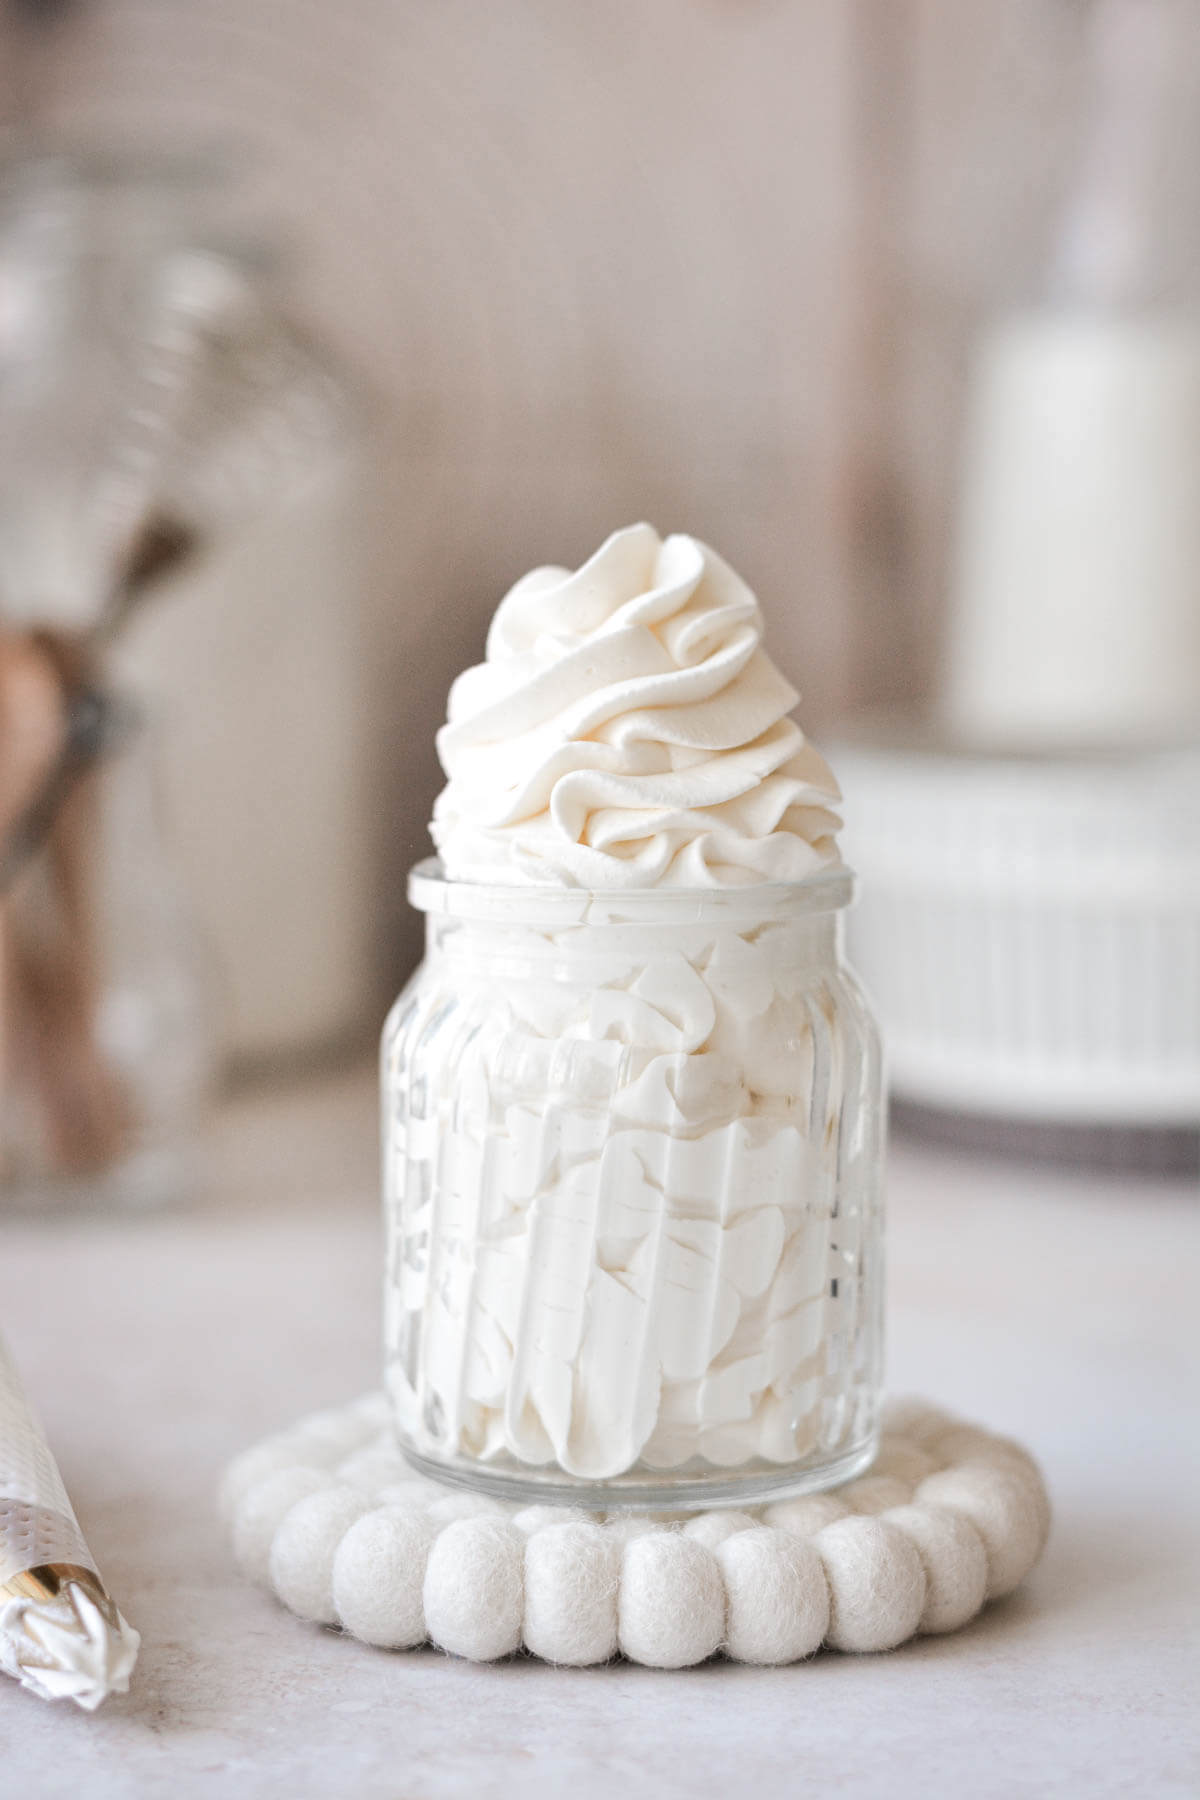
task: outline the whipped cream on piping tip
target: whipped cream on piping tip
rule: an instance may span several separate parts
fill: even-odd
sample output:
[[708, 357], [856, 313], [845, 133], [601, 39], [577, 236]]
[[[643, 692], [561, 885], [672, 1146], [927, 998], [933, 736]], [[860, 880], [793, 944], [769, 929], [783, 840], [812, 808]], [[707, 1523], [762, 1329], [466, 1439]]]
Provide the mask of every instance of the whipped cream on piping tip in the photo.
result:
[[520, 579], [500, 603], [488, 634], [485, 660], [455, 680], [437, 749], [448, 780], [435, 805], [431, 833], [451, 879], [575, 886], [586, 888], [709, 887], [799, 881], [837, 863], [838, 788], [829, 768], [789, 714], [799, 697], [762, 649], [763, 621], [755, 596], [731, 567], [699, 540], [679, 533], [663, 540], [650, 525], [640, 524], [615, 532], [578, 571], [539, 567]]
[[0, 1341], [0, 1669], [43, 1699], [69, 1698], [91, 1712], [110, 1692], [126, 1692], [141, 1640], [119, 1612], [99, 1578], [46, 1438], [28, 1403], [10, 1357]]
[[0, 1667], [41, 1699], [71, 1699], [85, 1711], [94, 1711], [110, 1693], [127, 1693], [141, 1638], [118, 1611], [91, 1569], [47, 1568], [34, 1572], [25, 1593], [0, 1588]]

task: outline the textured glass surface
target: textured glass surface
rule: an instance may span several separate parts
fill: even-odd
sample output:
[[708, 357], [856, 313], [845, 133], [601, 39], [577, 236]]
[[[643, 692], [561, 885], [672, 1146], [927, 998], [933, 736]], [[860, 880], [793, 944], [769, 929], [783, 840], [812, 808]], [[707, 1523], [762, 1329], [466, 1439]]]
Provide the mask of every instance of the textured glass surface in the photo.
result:
[[418, 876], [414, 897], [429, 910], [427, 959], [390, 1014], [383, 1040], [387, 1378], [406, 1448], [453, 1478], [503, 1491], [561, 1489], [585, 1500], [667, 1503], [823, 1485], [864, 1464], [873, 1450], [880, 1371], [882, 1105], [877, 1037], [861, 996], [837, 954], [839, 891], [766, 888], [719, 896], [664, 892], [604, 900], [516, 890], [469, 889]]
[[70, 793], [73, 821], [82, 850], [65, 889], [53, 845], [41, 848], [20, 870], [5, 898], [9, 965], [0, 1029], [4, 1052], [0, 1100], [0, 1215], [9, 1210], [152, 1208], [189, 1198], [195, 1191], [202, 1161], [201, 1123], [207, 1108], [214, 1076], [216, 1007], [212, 972], [160, 831], [155, 792], [156, 767], [150, 734], [133, 728]]

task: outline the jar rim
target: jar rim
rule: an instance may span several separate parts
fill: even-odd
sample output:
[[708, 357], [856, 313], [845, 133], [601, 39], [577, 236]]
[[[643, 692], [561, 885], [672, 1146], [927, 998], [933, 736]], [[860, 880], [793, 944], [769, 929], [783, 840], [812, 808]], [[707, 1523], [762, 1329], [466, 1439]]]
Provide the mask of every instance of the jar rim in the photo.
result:
[[843, 909], [853, 897], [854, 875], [844, 866], [822, 870], [801, 881], [706, 888], [665, 887], [595, 890], [529, 883], [480, 883], [447, 877], [439, 859], [431, 856], [415, 865], [408, 875], [409, 904], [423, 913], [481, 920], [569, 924], [679, 923], [789, 915], [822, 915]]

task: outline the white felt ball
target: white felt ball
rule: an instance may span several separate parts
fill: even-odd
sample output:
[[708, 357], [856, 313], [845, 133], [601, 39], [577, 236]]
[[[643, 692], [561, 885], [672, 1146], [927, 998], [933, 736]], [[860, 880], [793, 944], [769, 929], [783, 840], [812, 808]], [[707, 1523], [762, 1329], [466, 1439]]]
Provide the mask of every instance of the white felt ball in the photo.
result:
[[902, 1396], [887, 1400], [883, 1412], [883, 1432], [889, 1436], [899, 1436], [923, 1449], [928, 1447], [929, 1442], [957, 1422], [951, 1415], [923, 1400]]
[[966, 1515], [928, 1504], [901, 1506], [887, 1513], [885, 1521], [903, 1531], [917, 1547], [926, 1578], [926, 1598], [919, 1624], [920, 1632], [928, 1634], [950, 1632], [962, 1626], [979, 1612], [986, 1597], [988, 1573], [986, 1550], [978, 1533]]
[[445, 1489], [441, 1485], [415, 1477], [411, 1477], [388, 1485], [379, 1490], [377, 1497], [379, 1504], [393, 1506], [412, 1506], [420, 1510], [427, 1510], [430, 1505], [445, 1495]]
[[535, 1504], [524, 1508], [515, 1513], [510, 1520], [514, 1527], [527, 1536], [547, 1528], [553, 1528], [561, 1524], [599, 1524], [599, 1520], [582, 1508], [548, 1504]]
[[525, 1554], [525, 1581], [524, 1642], [530, 1651], [550, 1663], [581, 1666], [605, 1662], [616, 1653], [618, 1597], [623, 1549], [604, 1527], [588, 1520], [562, 1522], [534, 1532], [527, 1539]]
[[767, 1527], [736, 1533], [715, 1549], [725, 1583], [727, 1602], [726, 1649], [738, 1661], [756, 1664], [787, 1664], [809, 1655], [819, 1647], [828, 1629], [830, 1606], [827, 1582], [821, 1559], [811, 1542], [783, 1530]]
[[934, 1456], [901, 1436], [886, 1434], [881, 1438], [877, 1456], [869, 1472], [872, 1477], [886, 1475], [908, 1483], [910, 1490], [940, 1466]]
[[327, 1443], [322, 1439], [299, 1433], [289, 1433], [281, 1442], [281, 1447], [287, 1451], [287, 1460], [291, 1466], [306, 1466], [320, 1468], [329, 1473], [349, 1452], [344, 1446]]
[[373, 1434], [352, 1409], [333, 1409], [310, 1415], [286, 1434], [287, 1441], [295, 1448], [329, 1464], [342, 1460], [362, 1445]]
[[678, 1668], [702, 1662], [715, 1653], [723, 1640], [725, 1627], [725, 1592], [720, 1570], [714, 1554], [701, 1543], [680, 1533], [661, 1531], [627, 1541], [623, 1554], [618, 1615], [620, 1649], [632, 1660], [659, 1668]]
[[1027, 1473], [1032, 1479], [1031, 1491], [1036, 1492], [1039, 1500], [1043, 1531], [1041, 1548], [1045, 1548], [1051, 1525], [1051, 1509], [1049, 1495], [1042, 1469], [1038, 1461], [1026, 1448], [1010, 1438], [1002, 1437], [992, 1437], [987, 1452], [980, 1458], [978, 1454], [966, 1460], [1005, 1461]]
[[243, 1453], [230, 1463], [220, 1484], [218, 1503], [220, 1517], [227, 1524], [231, 1521], [242, 1499], [253, 1487], [282, 1470], [305, 1466], [315, 1468], [316, 1464], [306, 1464], [283, 1439], [272, 1438]]
[[657, 1520], [646, 1515], [630, 1514], [622, 1514], [610, 1517], [604, 1527], [615, 1542], [624, 1545], [642, 1537], [661, 1535], [667, 1528]]
[[282, 1468], [258, 1481], [243, 1494], [233, 1509], [230, 1526], [234, 1557], [241, 1571], [250, 1580], [264, 1586], [268, 1581], [270, 1549], [278, 1526], [289, 1511], [301, 1500], [328, 1487], [329, 1478], [326, 1472], [308, 1468]]
[[892, 1403], [872, 1469], [839, 1490], [789, 1498], [749, 1512], [724, 1509], [693, 1515], [617, 1511], [604, 1522], [579, 1508], [537, 1503], [523, 1508], [442, 1485], [414, 1473], [398, 1452], [387, 1401], [375, 1394], [349, 1407], [314, 1415], [236, 1459], [225, 1474], [220, 1497], [238, 1563], [251, 1580], [269, 1581], [284, 1604], [303, 1618], [342, 1625], [365, 1642], [400, 1648], [432, 1638], [450, 1652], [484, 1661], [527, 1646], [546, 1661], [579, 1665], [605, 1661], [619, 1646], [635, 1661], [672, 1668], [704, 1661], [725, 1643], [733, 1659], [764, 1664], [794, 1661], [825, 1641], [846, 1651], [886, 1650], [914, 1633], [954, 1631], [976, 1614], [984, 1599], [1010, 1593], [1038, 1558], [1049, 1528], [1049, 1501], [1037, 1463], [1022, 1446], [918, 1401]]
[[324, 1624], [335, 1624], [337, 1616], [332, 1596], [332, 1572], [336, 1552], [347, 1530], [369, 1507], [360, 1491], [344, 1486], [327, 1486], [292, 1505], [279, 1524], [269, 1551], [268, 1568], [271, 1585], [281, 1601], [300, 1617]]
[[1037, 1462], [1025, 1448], [1014, 1440], [994, 1435], [975, 1427], [957, 1425], [938, 1438], [935, 1447], [940, 1463], [954, 1467], [968, 1463], [1015, 1467], [1018, 1472], [1031, 1478], [1030, 1491], [1038, 1503], [1040, 1535], [1039, 1552], [1045, 1545], [1051, 1522], [1049, 1500], [1044, 1481]]
[[424, 1581], [424, 1610], [428, 1636], [443, 1649], [472, 1660], [487, 1661], [511, 1654], [521, 1643], [525, 1539], [502, 1518], [479, 1516], [454, 1520], [439, 1533], [431, 1549]]
[[831, 1610], [828, 1642], [842, 1651], [871, 1652], [891, 1649], [914, 1635], [925, 1605], [926, 1578], [916, 1546], [902, 1531], [878, 1518], [853, 1515], [826, 1526], [813, 1540], [823, 1562], [830, 1592]]
[[507, 1518], [508, 1514], [501, 1503], [487, 1496], [465, 1491], [455, 1491], [435, 1499], [427, 1507], [428, 1515], [435, 1523], [446, 1525], [457, 1520], [481, 1517]]
[[916, 1502], [947, 1507], [966, 1516], [982, 1538], [988, 1561], [987, 1598], [994, 1599], [1010, 1594], [1035, 1564], [1042, 1546], [1045, 1494], [1038, 1476], [1016, 1465], [976, 1462], [952, 1467], [927, 1478], [916, 1490]]
[[425, 1516], [411, 1508], [369, 1511], [349, 1527], [335, 1554], [332, 1573], [332, 1600], [338, 1619], [346, 1630], [371, 1645], [388, 1648], [412, 1647], [425, 1641], [426, 1633], [423, 1604], [423, 1590], [427, 1561], [436, 1530]]
[[939, 1435], [929, 1447], [944, 1467], [970, 1461], [986, 1460], [1002, 1462], [1015, 1462], [1026, 1468], [1037, 1471], [1037, 1465], [1028, 1451], [1011, 1439], [1003, 1438], [971, 1425], [955, 1424]]
[[376, 1496], [383, 1488], [405, 1482], [409, 1473], [407, 1466], [396, 1451], [374, 1443], [356, 1451], [335, 1466], [334, 1473], [338, 1481], [361, 1488], [366, 1493]]
[[733, 1535], [755, 1529], [759, 1521], [745, 1511], [732, 1510], [703, 1513], [689, 1520], [684, 1529], [684, 1534], [713, 1550]]
[[357, 1424], [367, 1432], [395, 1446], [395, 1432], [393, 1408], [388, 1394], [384, 1390], [376, 1389], [370, 1391], [351, 1404], [346, 1410]]
[[1030, 1497], [1036, 1505], [1039, 1525], [1038, 1558], [1046, 1547], [1052, 1524], [1052, 1510], [1048, 1490], [1039, 1465], [1032, 1456], [1010, 1440], [998, 1439], [993, 1442], [1002, 1454], [1008, 1455], [1012, 1451], [1018, 1451], [1022, 1454], [1015, 1459], [1015, 1466], [1028, 1477]]
[[913, 1486], [891, 1476], [872, 1473], [848, 1484], [839, 1490], [839, 1496], [852, 1512], [863, 1515], [878, 1515], [894, 1507], [906, 1504], [912, 1499]]
[[811, 1537], [827, 1525], [847, 1516], [851, 1509], [834, 1493], [816, 1493], [773, 1503], [764, 1510], [764, 1521], [768, 1525], [786, 1530], [802, 1537]]
[[1010, 1457], [1028, 1468], [1042, 1480], [1041, 1468], [1036, 1458], [1026, 1447], [1010, 1437], [988, 1433], [989, 1454]]
[[962, 1421], [951, 1421], [928, 1442], [928, 1449], [935, 1454], [942, 1466], [970, 1459], [998, 1441], [982, 1428]]

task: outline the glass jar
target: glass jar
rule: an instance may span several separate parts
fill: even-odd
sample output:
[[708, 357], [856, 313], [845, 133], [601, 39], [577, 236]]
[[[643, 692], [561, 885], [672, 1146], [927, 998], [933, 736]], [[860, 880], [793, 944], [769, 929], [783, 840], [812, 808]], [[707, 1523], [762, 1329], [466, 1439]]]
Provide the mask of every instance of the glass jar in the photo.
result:
[[[239, 227], [245, 211], [221, 158], [69, 148], [0, 158], [0, 1190], [36, 1194], [37, 1172], [112, 1171], [148, 1117], [187, 1119], [216, 1021], [223, 1051], [255, 1065], [342, 1041], [369, 1010], [369, 825], [361, 734], [363, 657], [354, 633], [360, 545], [364, 399], [289, 314], [276, 251]], [[33, 901], [12, 921], [4, 869], [7, 835], [35, 794], [18, 745], [31, 720], [58, 729], [76, 691], [104, 695], [114, 686], [143, 694], [163, 728], [154, 747], [168, 837], [118, 826], [101, 817], [127, 788], [141, 749], [98, 770], [86, 822], [71, 843], [89, 854], [86, 919], [75, 918], [53, 854], [21, 874]], [[166, 892], [178, 885], [194, 912], [223, 987], [220, 1015], [191, 1037], [191, 979], [184, 926]], [[71, 914], [50, 980], [41, 977], [43, 889], [58, 882], [53, 914]], [[54, 703], [15, 680], [30, 659], [40, 668], [49, 652], [60, 678]], [[302, 808], [293, 803], [298, 746], [312, 771]], [[4, 963], [9, 924], [20, 937], [15, 995]], [[111, 1079], [112, 1057], [138, 1065], [122, 1083]], [[179, 1190], [175, 1176], [138, 1183], [155, 1193]], [[177, 858], [180, 880], [158, 877], [165, 853]]]
[[97, 694], [79, 697], [95, 709], [95, 738], [89, 758], [64, 781], [33, 842], [4, 845], [0, 890], [0, 1211], [155, 1209], [193, 1198], [202, 1168], [201, 1128], [213, 1086], [216, 1012], [211, 968], [159, 827], [153, 735], [132, 705]]
[[506, 1498], [674, 1508], [756, 1500], [828, 1486], [866, 1468], [876, 1451], [881, 1373], [883, 1092], [877, 1030], [840, 953], [840, 919], [852, 882], [841, 870], [789, 886], [603, 893], [449, 882], [432, 861], [412, 871], [409, 898], [427, 917], [427, 956], [386, 1022], [381, 1056], [386, 1234], [386, 1377], [406, 1455], [428, 1473]]

